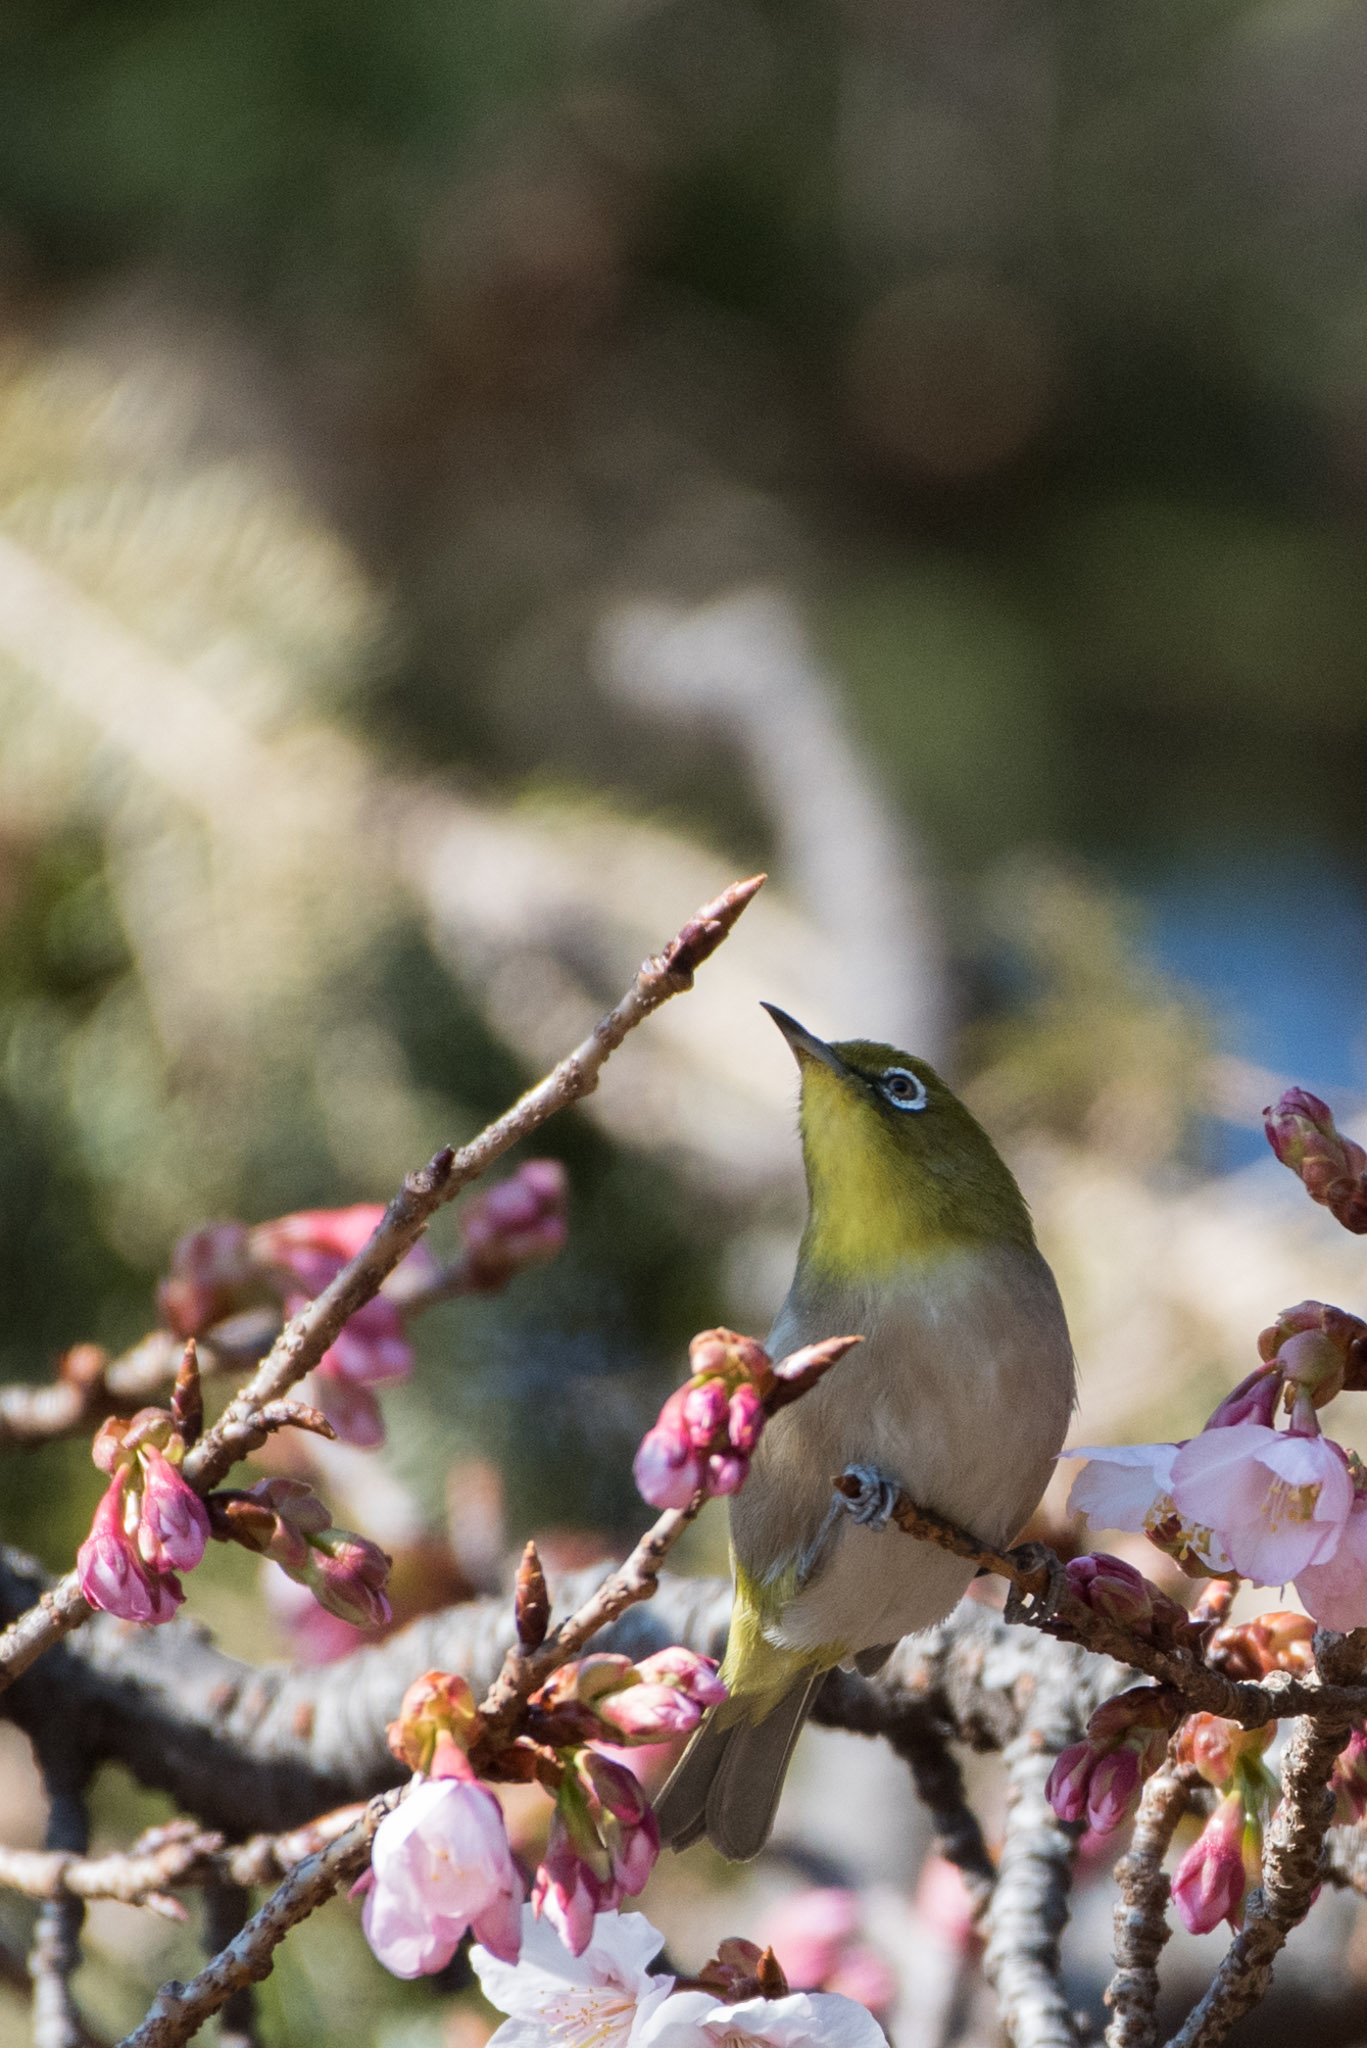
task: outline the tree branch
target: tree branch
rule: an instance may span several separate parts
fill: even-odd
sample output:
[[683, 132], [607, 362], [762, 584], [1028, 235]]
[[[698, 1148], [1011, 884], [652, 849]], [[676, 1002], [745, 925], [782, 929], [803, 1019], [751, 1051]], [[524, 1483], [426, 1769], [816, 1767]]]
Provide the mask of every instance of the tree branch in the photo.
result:
[[1190, 1802], [1190, 1786], [1185, 1772], [1170, 1759], [1146, 1782], [1129, 1850], [1115, 1868], [1120, 1894], [1114, 1910], [1116, 1968], [1105, 1998], [1114, 2015], [1106, 2033], [1107, 2048], [1156, 2048], [1158, 2037], [1156, 2009], [1159, 1990], [1158, 1959], [1171, 1931], [1165, 1919], [1171, 1884], [1162, 1866], [1175, 1832]]
[[234, 1996], [270, 1974], [274, 1952], [290, 1929], [362, 1872], [368, 1860], [372, 1838], [381, 1820], [398, 1805], [403, 1794], [396, 1789], [371, 1801], [362, 1817], [334, 1842], [299, 1864], [221, 1953], [186, 1985], [174, 1979], [161, 1986], [143, 2023], [120, 2044], [120, 2048], [178, 2048]]
[[[285, 1326], [247, 1385], [234, 1394], [222, 1416], [186, 1456], [183, 1475], [202, 1495], [221, 1482], [237, 1459], [259, 1443], [262, 1413], [317, 1364], [352, 1315], [374, 1297], [383, 1281], [423, 1234], [432, 1215], [512, 1146], [540, 1127], [550, 1116], [595, 1090], [604, 1062], [634, 1028], [670, 998], [691, 988], [695, 971], [723, 941], [766, 878], [759, 875], [734, 884], [690, 919], [660, 953], [644, 962], [626, 995], [594, 1028], [589, 1037], [503, 1115], [458, 1152], [447, 1147], [405, 1181], [369, 1240], [319, 1295]], [[0, 1635], [0, 1691], [92, 1613], [73, 1571], [35, 1608]]]

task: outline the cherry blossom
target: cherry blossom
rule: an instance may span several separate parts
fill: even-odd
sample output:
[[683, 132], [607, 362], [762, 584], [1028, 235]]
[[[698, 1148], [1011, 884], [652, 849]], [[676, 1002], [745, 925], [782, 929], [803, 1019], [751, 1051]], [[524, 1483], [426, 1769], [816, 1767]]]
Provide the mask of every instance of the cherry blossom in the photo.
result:
[[723, 2004], [706, 1991], [687, 1991], [671, 1994], [639, 2027], [631, 2048], [887, 2048], [887, 2037], [866, 2007], [838, 1994], [799, 1992], [775, 1999], [752, 1998], [733, 2005]]
[[1341, 1528], [1336, 1547], [1296, 1573], [1296, 1590], [1310, 1615], [1325, 1627], [1345, 1632], [1367, 1624], [1367, 1494], [1355, 1493], [1349, 1514]]
[[647, 1966], [661, 1952], [662, 1937], [641, 1914], [598, 1913], [581, 1955], [573, 1956], [553, 1928], [524, 1907], [520, 1958], [514, 1966], [481, 1946], [472, 1947], [470, 1959], [488, 2001], [509, 2016], [493, 2036], [488, 2048], [624, 2048], [636, 2039], [636, 2029], [666, 2000], [675, 1982], [671, 1976], [653, 1974]]
[[1183, 1446], [1172, 1468], [1171, 1493], [1179, 1514], [1210, 1525], [1236, 1571], [1261, 1584], [1278, 1585], [1297, 1578], [1302, 1569], [1333, 1555], [1353, 1503], [1353, 1486], [1344, 1455], [1324, 1437], [1279, 1432], [1253, 1421], [1204, 1432]]
[[380, 1823], [371, 1848], [372, 1882], [365, 1897], [362, 1927], [377, 1959], [397, 1977], [412, 1978], [444, 1968], [468, 1928], [493, 1956], [512, 1963], [519, 1954], [524, 1886], [509, 1846], [501, 1808], [493, 1794], [471, 1778], [450, 1777], [418, 1782], [400, 1806]]

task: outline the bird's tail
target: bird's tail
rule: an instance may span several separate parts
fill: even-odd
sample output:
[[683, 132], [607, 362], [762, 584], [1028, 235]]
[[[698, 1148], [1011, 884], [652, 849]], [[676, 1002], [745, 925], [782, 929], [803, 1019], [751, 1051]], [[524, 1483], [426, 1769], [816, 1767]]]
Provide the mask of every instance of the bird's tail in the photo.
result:
[[740, 1861], [755, 1857], [767, 1840], [790, 1759], [820, 1683], [837, 1656], [781, 1650], [764, 1633], [764, 1601], [739, 1571], [727, 1656], [720, 1674], [730, 1692], [698, 1730], [655, 1804], [663, 1842], [681, 1851], [705, 1834], [724, 1857]]
[[705, 1834], [724, 1857], [742, 1862], [756, 1856], [767, 1841], [789, 1762], [825, 1671], [808, 1668], [760, 1721], [720, 1719], [725, 1707], [718, 1707], [695, 1735], [655, 1805], [663, 1842], [681, 1851]]

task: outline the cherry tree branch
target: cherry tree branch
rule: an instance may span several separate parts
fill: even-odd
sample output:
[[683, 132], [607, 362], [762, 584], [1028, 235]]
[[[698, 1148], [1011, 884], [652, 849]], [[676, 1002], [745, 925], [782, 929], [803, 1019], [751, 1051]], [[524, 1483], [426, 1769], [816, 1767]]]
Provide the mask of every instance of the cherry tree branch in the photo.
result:
[[142, 2024], [121, 2043], [119, 2048], [178, 2048], [237, 1993], [264, 1979], [272, 1969], [274, 1952], [291, 1928], [362, 1873], [368, 1859], [373, 1835], [381, 1820], [398, 1805], [403, 1793], [397, 1789], [372, 1800], [361, 1817], [327, 1847], [304, 1859], [242, 1928], [241, 1932], [187, 1984], [173, 1979], [160, 1988]]
[[1177, 1827], [1190, 1804], [1191, 1790], [1187, 1772], [1169, 1760], [1150, 1778], [1144, 1788], [1129, 1850], [1115, 1868], [1120, 1893], [1114, 1910], [1116, 1968], [1105, 1998], [1114, 2015], [1106, 2033], [1107, 2048], [1156, 2048], [1158, 2033], [1156, 2010], [1159, 1989], [1158, 1960], [1171, 1932], [1165, 1916], [1171, 1886], [1162, 1866]]
[[[286, 1325], [251, 1378], [185, 1458], [183, 1477], [203, 1495], [219, 1484], [238, 1459], [261, 1442], [263, 1414], [320, 1360], [352, 1315], [374, 1297], [387, 1276], [420, 1238], [433, 1214], [515, 1144], [535, 1131], [552, 1115], [595, 1090], [605, 1061], [633, 1029], [671, 997], [691, 988], [696, 969], [719, 947], [766, 878], [758, 875], [732, 885], [690, 919], [660, 953], [644, 961], [626, 994], [581, 1044], [508, 1110], [458, 1152], [447, 1146], [423, 1168], [407, 1177], [370, 1239], [317, 1297]], [[34, 1609], [0, 1635], [0, 1691], [92, 1613], [72, 1572]]]

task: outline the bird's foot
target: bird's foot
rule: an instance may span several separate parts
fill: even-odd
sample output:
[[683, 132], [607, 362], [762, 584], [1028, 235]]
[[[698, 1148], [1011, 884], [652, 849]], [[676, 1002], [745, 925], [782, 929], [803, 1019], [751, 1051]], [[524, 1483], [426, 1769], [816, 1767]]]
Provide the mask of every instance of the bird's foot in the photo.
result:
[[858, 1525], [877, 1533], [887, 1526], [901, 1490], [900, 1483], [883, 1475], [875, 1467], [851, 1463], [841, 1476], [844, 1483], [857, 1482], [858, 1492], [842, 1487], [837, 1497], [840, 1505]]
[[1064, 1597], [1070, 1589], [1066, 1571], [1057, 1556], [1045, 1546], [1034, 1543], [1017, 1547], [1012, 1553], [1013, 1560], [1027, 1568], [1043, 1568], [1047, 1575], [1046, 1585], [1040, 1593], [1023, 1593], [1013, 1584], [1008, 1592], [1003, 1617], [1009, 1623], [1026, 1623], [1053, 1633], [1052, 1625]]

